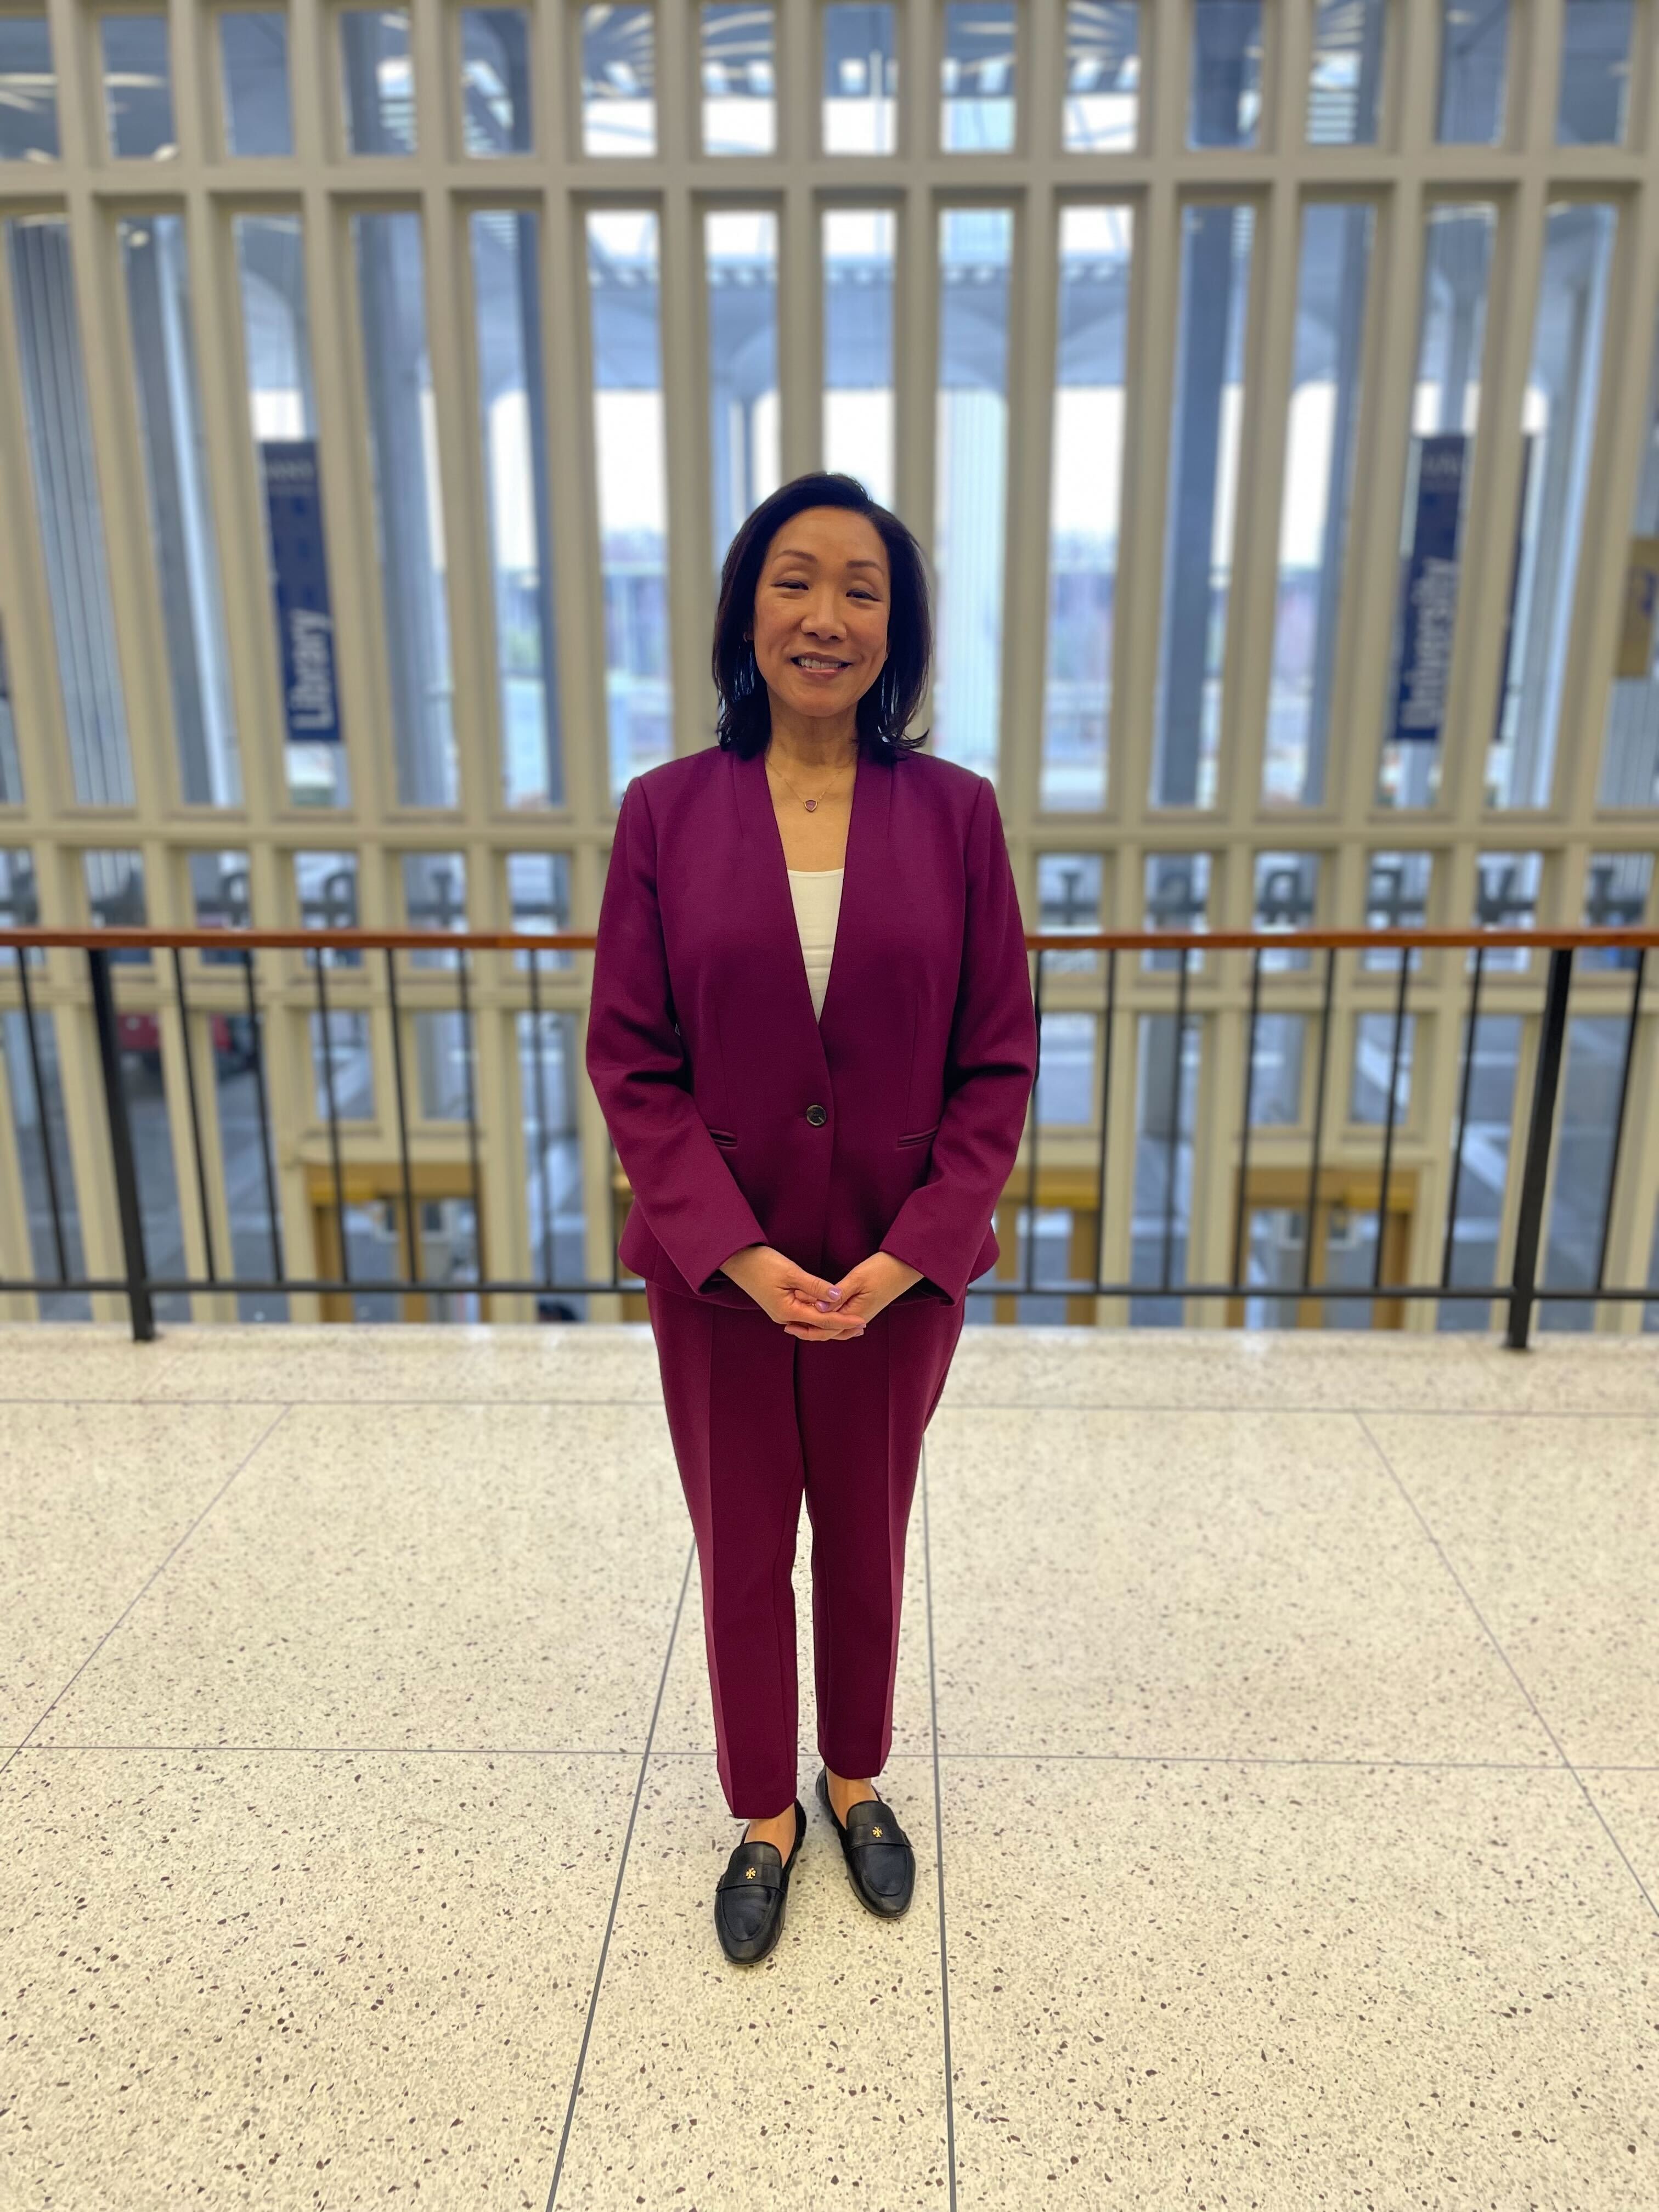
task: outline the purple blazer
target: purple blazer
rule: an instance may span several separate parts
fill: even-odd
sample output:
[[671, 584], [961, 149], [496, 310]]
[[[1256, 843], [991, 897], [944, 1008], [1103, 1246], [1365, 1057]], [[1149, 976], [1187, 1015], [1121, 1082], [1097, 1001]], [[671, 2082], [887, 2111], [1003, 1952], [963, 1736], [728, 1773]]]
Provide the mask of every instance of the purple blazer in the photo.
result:
[[921, 1271], [902, 1297], [953, 1304], [1000, 1255], [992, 1220], [1016, 1158], [1036, 1073], [1036, 1022], [1022, 919], [994, 787], [981, 775], [926, 752], [857, 763], [836, 938], [821, 1020], [815, 1018], [764, 759], [712, 747], [665, 763], [631, 780], [621, 802], [598, 928], [585, 1063], [635, 1197], [617, 1250], [624, 1267], [670, 1289], [734, 1307], [753, 1304], [720, 1267], [740, 1247], [763, 1242], [833, 1281], [880, 1248]]

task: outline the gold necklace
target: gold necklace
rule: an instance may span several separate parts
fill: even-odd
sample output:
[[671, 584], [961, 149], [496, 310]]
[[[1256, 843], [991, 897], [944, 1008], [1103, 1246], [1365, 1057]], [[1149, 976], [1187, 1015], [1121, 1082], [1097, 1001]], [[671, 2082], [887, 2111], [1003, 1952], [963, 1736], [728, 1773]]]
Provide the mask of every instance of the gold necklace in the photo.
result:
[[766, 764], [772, 772], [778, 775], [809, 812], [816, 811], [823, 797], [826, 795], [832, 786], [826, 786], [824, 792], [811, 799], [805, 799], [781, 770], [772, 763], [769, 753], [766, 757]]

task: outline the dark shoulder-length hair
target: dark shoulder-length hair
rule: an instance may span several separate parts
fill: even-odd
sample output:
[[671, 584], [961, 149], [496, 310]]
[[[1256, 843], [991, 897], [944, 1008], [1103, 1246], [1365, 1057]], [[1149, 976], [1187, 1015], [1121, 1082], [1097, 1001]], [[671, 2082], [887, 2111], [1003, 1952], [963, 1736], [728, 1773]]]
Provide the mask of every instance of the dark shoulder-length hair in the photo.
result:
[[843, 473], [814, 472], [798, 477], [773, 493], [747, 517], [732, 542], [722, 570], [713, 646], [713, 674], [720, 701], [717, 726], [719, 745], [746, 758], [765, 748], [770, 735], [769, 702], [747, 634], [752, 625], [756, 592], [769, 546], [783, 524], [806, 508], [833, 506], [866, 516], [884, 541], [890, 570], [889, 653], [879, 677], [857, 703], [856, 721], [860, 756], [890, 762], [923, 745], [928, 733], [905, 735], [927, 689], [933, 650], [933, 621], [926, 560], [917, 539], [896, 516], [872, 499], [862, 483]]

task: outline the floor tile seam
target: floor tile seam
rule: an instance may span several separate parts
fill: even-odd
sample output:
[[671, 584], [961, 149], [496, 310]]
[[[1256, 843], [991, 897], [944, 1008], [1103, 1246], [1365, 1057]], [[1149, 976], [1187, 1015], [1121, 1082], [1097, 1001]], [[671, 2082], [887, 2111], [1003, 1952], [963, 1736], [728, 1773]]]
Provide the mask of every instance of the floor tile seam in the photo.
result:
[[957, 2179], [954, 2118], [954, 2097], [946, 1917], [944, 1829], [938, 1726], [938, 1698], [927, 1480], [927, 1450], [925, 1433], [920, 1452], [924, 1574], [923, 1578], [928, 1666], [932, 1771], [934, 1817], [934, 1855], [940, 1966], [942, 2057], [945, 2109], [948, 2203], [951, 2212], [957, 2212]]
[[[1325, 1768], [1388, 1771], [1617, 1774], [1659, 1774], [1659, 1763], [1588, 1761], [1575, 1768], [1565, 1759], [1552, 1760], [1410, 1759], [1207, 1753], [957, 1750], [940, 1747], [937, 1755], [943, 1763], [1119, 1764], [1122, 1765], [1273, 1766], [1296, 1770]], [[222, 1755], [362, 1758], [562, 1759], [635, 1759], [645, 1755], [640, 1747], [550, 1747], [239, 1743], [24, 1742], [12, 1747], [13, 1756], [125, 1754], [163, 1757]], [[652, 1760], [714, 1761], [718, 1752], [713, 1745], [693, 1748], [650, 1749]], [[931, 1751], [890, 1751], [887, 1765], [932, 1762], [936, 1755]], [[802, 1753], [811, 1753], [811, 1742], [802, 1742]]]
[[[1659, 1774], [1659, 1764], [1637, 1759], [1589, 1760], [1575, 1768], [1565, 1759], [1307, 1759], [1267, 1752], [957, 1752], [940, 1747], [937, 1756], [946, 1765], [1118, 1765], [1121, 1767], [1354, 1767], [1385, 1774]], [[640, 1745], [483, 1743], [475, 1746], [448, 1743], [26, 1743], [11, 1747], [11, 1756], [37, 1759], [109, 1752], [160, 1759], [277, 1756], [281, 1759], [642, 1759]], [[691, 1750], [650, 1750], [650, 1759], [718, 1759], [714, 1744]], [[930, 1751], [887, 1753], [887, 1765], [915, 1765], [937, 1755]]]
[[112, 1637], [126, 1621], [187, 1543], [203, 1526], [227, 1493], [286, 1419], [292, 1407], [282, 1405], [220, 1486], [94, 1645], [34, 1722], [24, 1737], [0, 1765], [0, 1773], [3, 1773], [16, 1756], [29, 1747], [30, 1740], [49, 1717]]
[[571, 2083], [570, 2093], [546, 2203], [546, 2212], [554, 2212], [571, 2133], [577, 2098], [599, 2004], [608, 1952], [652, 1754], [652, 1746], [661, 1711], [696, 1558], [695, 1537], [687, 1547], [681, 1588], [671, 1625], [645, 1745], [642, 1749], [611, 1903]]
[[112, 1753], [130, 1753], [160, 1756], [264, 1755], [357, 1758], [422, 1757], [565, 1759], [584, 1757], [600, 1759], [636, 1759], [641, 1755], [641, 1747], [565, 1747], [316, 1744], [191, 1742], [188, 1743], [89, 1742], [86, 1743], [30, 1742], [26, 1740], [13, 1755]]
[[1572, 1776], [1584, 1800], [1651, 1912], [1659, 1918], [1659, 1903], [1647, 1887], [1584, 1779], [1541, 1711], [1504, 1644], [1491, 1627], [1445, 1547], [1389, 1456], [1363, 1417], [1358, 1422], [1375, 1453], [1425, 1534], [1482, 1630], [1510, 1672], [1515, 1684], [1560, 1755], [1563, 1765]]
[[[1641, 1420], [1653, 1419], [1657, 1407], [1533, 1407], [1482, 1405], [1423, 1407], [1395, 1403], [1181, 1401], [1147, 1402], [1133, 1400], [1060, 1401], [1043, 1398], [940, 1401], [939, 1413], [1009, 1412], [1237, 1415], [1253, 1413], [1297, 1415], [1351, 1414], [1383, 1418], [1448, 1419], [1486, 1418], [1547, 1421], [1580, 1419]], [[459, 1410], [488, 1411], [507, 1407], [662, 1407], [661, 1395], [605, 1396], [524, 1394], [499, 1396], [438, 1395], [374, 1398], [311, 1395], [283, 1398], [195, 1394], [186, 1396], [0, 1393], [0, 1406], [125, 1407], [170, 1409], [203, 1406], [372, 1410], [453, 1407]]]

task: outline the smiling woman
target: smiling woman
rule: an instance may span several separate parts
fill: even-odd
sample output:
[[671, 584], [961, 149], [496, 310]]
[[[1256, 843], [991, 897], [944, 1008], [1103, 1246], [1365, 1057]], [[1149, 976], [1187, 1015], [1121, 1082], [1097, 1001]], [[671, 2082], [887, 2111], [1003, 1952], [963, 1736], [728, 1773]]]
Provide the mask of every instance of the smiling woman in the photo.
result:
[[966, 1290], [999, 1256], [992, 1219], [1014, 1165], [1035, 1076], [1036, 1024], [1021, 915], [992, 783], [904, 734], [927, 685], [933, 636], [923, 556], [910, 533], [852, 477], [817, 473], [781, 488], [741, 526], [725, 562], [713, 659], [720, 699], [720, 743], [636, 775], [624, 793], [600, 912], [586, 1063], [633, 1195], [618, 1258], [645, 1278], [668, 1419], [701, 1562], [720, 1779], [733, 1815], [756, 1809], [716, 1890], [714, 1919], [727, 1958], [752, 1964], [775, 1948], [806, 1814], [794, 1791], [798, 1714], [792, 1564], [802, 1498], [811, 1516], [820, 1797], [863, 1906], [891, 1919], [909, 1905], [916, 1869], [908, 1838], [872, 1782], [889, 1755], [906, 1534], [924, 1431], [943, 1388], [963, 1323]]
[[850, 476], [819, 472], [795, 479], [756, 508], [734, 537], [724, 564], [714, 642], [713, 672], [720, 696], [719, 742], [745, 757], [771, 747], [773, 759], [799, 760], [804, 771], [850, 759], [852, 743], [887, 761], [926, 742], [904, 734], [925, 694], [933, 648], [933, 627], [923, 555], [910, 532]]

